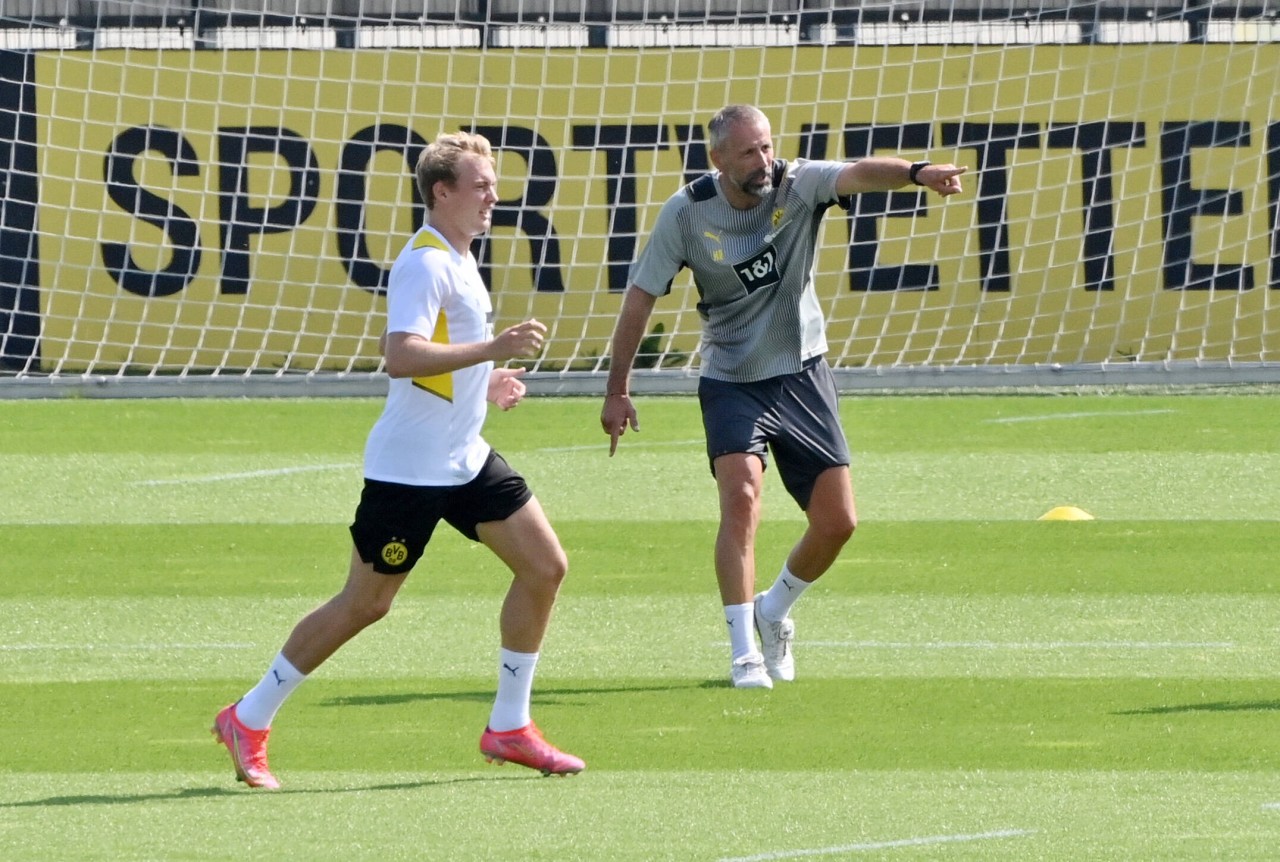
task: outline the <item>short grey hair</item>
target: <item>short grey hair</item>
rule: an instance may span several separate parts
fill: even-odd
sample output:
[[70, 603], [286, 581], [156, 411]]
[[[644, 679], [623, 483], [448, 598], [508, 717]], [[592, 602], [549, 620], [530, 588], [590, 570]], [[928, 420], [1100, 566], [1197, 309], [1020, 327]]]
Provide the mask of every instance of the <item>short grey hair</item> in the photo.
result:
[[768, 121], [767, 116], [759, 109], [754, 106], [745, 104], [736, 104], [723, 107], [710, 120], [707, 127], [710, 149], [717, 150], [727, 135], [731, 127], [743, 122], [749, 122]]

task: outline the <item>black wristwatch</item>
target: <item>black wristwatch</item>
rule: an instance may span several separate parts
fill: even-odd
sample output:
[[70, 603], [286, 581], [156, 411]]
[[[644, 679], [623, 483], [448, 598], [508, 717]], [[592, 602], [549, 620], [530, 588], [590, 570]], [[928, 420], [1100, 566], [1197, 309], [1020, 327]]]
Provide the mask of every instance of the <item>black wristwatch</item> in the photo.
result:
[[920, 185], [925, 185], [919, 181], [918, 176], [919, 172], [924, 168], [931, 165], [931, 161], [924, 160], [911, 163], [909, 170], [909, 179], [913, 184]]

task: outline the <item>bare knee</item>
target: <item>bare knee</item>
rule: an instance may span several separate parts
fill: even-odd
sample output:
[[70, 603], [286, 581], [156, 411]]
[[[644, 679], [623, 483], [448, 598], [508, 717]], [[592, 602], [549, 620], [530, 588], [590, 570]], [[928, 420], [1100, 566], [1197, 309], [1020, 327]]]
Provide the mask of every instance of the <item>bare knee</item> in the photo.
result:
[[532, 585], [536, 586], [540, 591], [556, 593], [566, 577], [568, 569], [568, 559], [562, 550], [537, 561], [525, 575], [525, 579]]
[[736, 453], [717, 457], [713, 470], [717, 484], [722, 524], [734, 526], [740, 529], [753, 529], [758, 516], [763, 486], [763, 465], [758, 456], [741, 453]]
[[753, 521], [758, 510], [760, 498], [758, 489], [750, 484], [745, 483], [724, 490], [721, 495], [721, 507], [723, 519], [727, 521], [742, 523], [749, 523]]
[[837, 511], [819, 514], [811, 518], [809, 526], [811, 534], [830, 546], [841, 548], [851, 539], [857, 528], [857, 520], [856, 515], [850, 512]]
[[754, 536], [759, 521], [761, 489], [750, 481], [721, 486], [720, 495], [721, 532], [749, 540]]
[[387, 616], [391, 609], [394, 597], [364, 597], [356, 598], [341, 596], [334, 600], [339, 610], [347, 618], [347, 627], [353, 631], [359, 631], [381, 620]]

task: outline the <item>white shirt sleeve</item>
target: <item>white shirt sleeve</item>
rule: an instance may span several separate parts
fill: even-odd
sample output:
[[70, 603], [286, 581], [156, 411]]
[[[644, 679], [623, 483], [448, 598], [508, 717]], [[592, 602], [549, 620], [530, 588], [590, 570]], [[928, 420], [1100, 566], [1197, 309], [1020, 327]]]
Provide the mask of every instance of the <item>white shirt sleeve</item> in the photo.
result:
[[412, 333], [429, 339], [433, 336], [446, 291], [449, 286], [447, 272], [431, 264], [448, 260], [443, 254], [419, 253], [400, 270], [388, 288], [387, 309], [387, 331]]

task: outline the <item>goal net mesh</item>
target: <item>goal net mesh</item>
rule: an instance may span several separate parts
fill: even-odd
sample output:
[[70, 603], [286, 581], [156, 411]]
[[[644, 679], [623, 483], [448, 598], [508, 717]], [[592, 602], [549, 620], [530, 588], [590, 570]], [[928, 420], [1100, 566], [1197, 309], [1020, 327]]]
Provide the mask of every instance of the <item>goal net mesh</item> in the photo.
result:
[[[861, 196], [826, 216], [815, 266], [833, 365], [843, 375], [891, 382], [904, 372], [1016, 381], [1018, 370], [1144, 369], [1280, 380], [1280, 29], [1274, 4], [1075, 2], [1071, 0], [917, 0], [913, 2], [433, 2], [429, 0], [141, 0], [137, 2], [0, 0], [0, 168], [5, 182], [0, 241], [0, 386], [56, 380], [378, 379], [387, 275], [396, 253], [425, 217], [411, 169], [422, 147], [443, 130], [479, 130], [495, 144], [500, 198], [490, 233], [472, 247], [492, 294], [498, 327], [536, 316], [551, 328], [545, 353], [528, 364], [536, 377], [598, 389], [608, 368], [610, 336], [632, 261], [666, 197], [710, 168], [704, 124], [725, 103], [755, 103], [771, 118], [779, 158], [853, 159], [877, 153], [968, 166], [964, 193], [945, 200], [912, 187]], [[696, 290], [686, 269], [659, 302], [636, 365], [661, 388], [697, 377], [700, 323]]]

